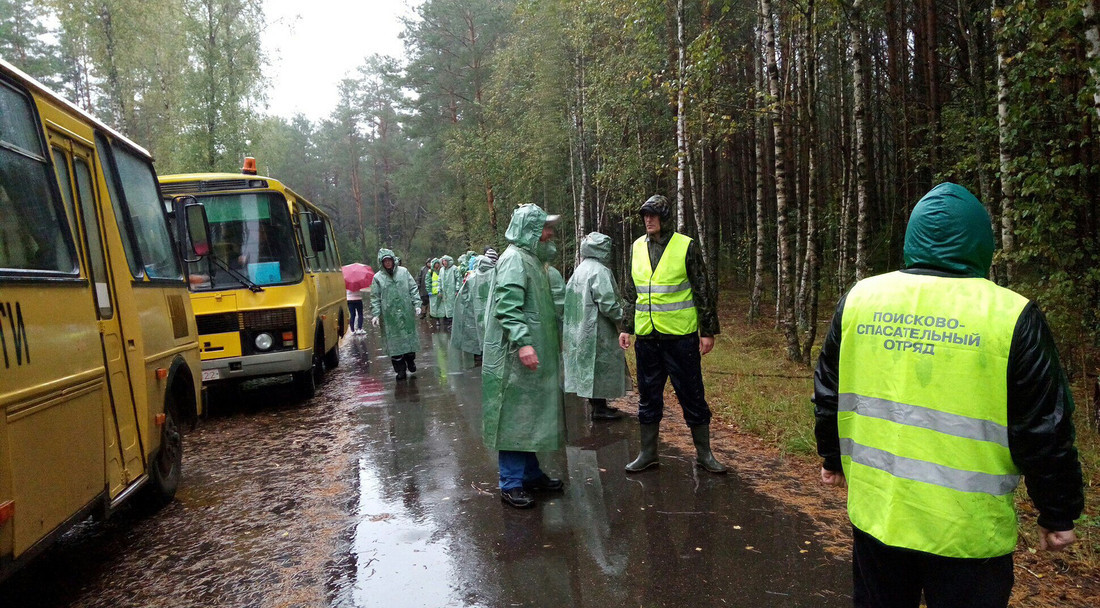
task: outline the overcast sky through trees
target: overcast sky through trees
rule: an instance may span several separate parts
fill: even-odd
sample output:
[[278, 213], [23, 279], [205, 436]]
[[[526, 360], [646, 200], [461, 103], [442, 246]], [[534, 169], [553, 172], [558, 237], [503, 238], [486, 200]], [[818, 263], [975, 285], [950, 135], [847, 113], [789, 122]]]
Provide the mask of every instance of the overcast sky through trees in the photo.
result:
[[403, 29], [401, 18], [412, 14], [411, 8], [420, 4], [420, 0], [369, 0], [362, 2], [342, 0], [265, 0], [264, 9], [269, 24], [264, 33], [264, 49], [269, 55], [271, 66], [266, 72], [272, 82], [268, 92], [268, 113], [289, 118], [298, 112], [315, 121], [327, 116], [338, 101], [337, 84], [346, 76], [351, 75], [367, 56], [376, 53], [400, 58], [405, 50], [399, 35]]

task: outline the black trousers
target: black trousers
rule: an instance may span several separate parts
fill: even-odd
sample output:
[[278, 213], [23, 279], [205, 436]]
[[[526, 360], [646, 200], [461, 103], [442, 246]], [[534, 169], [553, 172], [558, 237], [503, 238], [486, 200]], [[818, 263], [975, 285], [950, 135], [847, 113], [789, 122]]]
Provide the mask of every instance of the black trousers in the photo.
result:
[[854, 545], [853, 549], [854, 605], [859, 608], [918, 608], [922, 591], [928, 608], [1005, 608], [1008, 604], [1014, 579], [1012, 554], [985, 559], [950, 558], [912, 550], [888, 546], [853, 526]]
[[391, 361], [395, 372], [399, 375], [404, 374], [407, 370], [409, 362], [415, 363], [415, 352], [411, 352], [400, 356], [391, 357]]
[[362, 300], [348, 300], [347, 303], [350, 315], [350, 323], [349, 328], [353, 330], [362, 329], [364, 320], [364, 306]]
[[686, 423], [690, 427], [708, 424], [711, 418], [711, 411], [706, 401], [701, 368], [700, 342], [697, 334], [675, 339], [636, 339], [635, 347], [638, 372], [639, 411], [638, 415], [640, 424], [658, 423], [663, 417], [664, 400], [663, 395], [666, 382], [670, 377], [676, 395], [680, 403]]

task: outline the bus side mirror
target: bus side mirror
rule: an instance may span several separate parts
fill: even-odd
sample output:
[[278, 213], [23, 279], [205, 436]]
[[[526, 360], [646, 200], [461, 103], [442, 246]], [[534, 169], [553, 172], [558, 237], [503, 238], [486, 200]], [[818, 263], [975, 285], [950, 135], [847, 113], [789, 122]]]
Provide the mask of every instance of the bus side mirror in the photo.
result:
[[185, 204], [184, 209], [191, 253], [195, 256], [195, 260], [186, 260], [189, 262], [193, 262], [211, 253], [211, 242], [209, 224], [204, 205], [193, 199]]
[[317, 218], [309, 220], [309, 225], [310, 239], [312, 247], [315, 252], [322, 252], [326, 250], [327, 234], [325, 222], [321, 219]]

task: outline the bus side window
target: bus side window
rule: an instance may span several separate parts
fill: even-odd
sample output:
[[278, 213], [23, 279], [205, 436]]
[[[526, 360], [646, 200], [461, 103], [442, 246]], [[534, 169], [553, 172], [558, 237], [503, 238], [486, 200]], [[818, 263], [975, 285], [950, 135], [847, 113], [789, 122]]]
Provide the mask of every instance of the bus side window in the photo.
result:
[[328, 250], [332, 260], [332, 269], [339, 272], [340, 268], [340, 252], [337, 251], [337, 240], [332, 229], [332, 225], [329, 225], [329, 243]]
[[114, 153], [126, 208], [129, 213], [146, 275], [152, 279], [163, 279], [182, 280], [183, 276], [168, 229], [167, 217], [159, 195], [152, 167], [146, 162], [126, 149], [116, 145]]
[[71, 175], [66, 153], [59, 149], [53, 149], [53, 158], [63, 202], [65, 206], [72, 234], [78, 234], [78, 224], [74, 205]]
[[91, 172], [86, 161], [81, 158], [74, 158], [74, 168], [79, 202], [90, 263], [91, 278], [94, 284], [100, 319], [110, 319], [113, 315], [113, 308], [107, 278], [106, 263], [99, 222], [96, 210], [96, 202]]
[[61, 272], [74, 275], [77, 268], [71, 229], [53, 187], [48, 160], [43, 151], [41, 136], [28, 98], [0, 82], [0, 269]]
[[326, 244], [325, 249], [323, 252], [324, 266], [324, 270], [330, 272], [335, 270], [334, 265], [334, 258], [331, 240], [331, 226], [329, 220], [322, 218], [322, 220], [325, 224], [326, 228], [325, 230], [326, 236], [325, 242]]
[[138, 279], [142, 278], [144, 274], [142, 262], [137, 253], [133, 231], [129, 215], [125, 211], [119, 190], [119, 178], [116, 170], [110, 145], [102, 135], [97, 132], [96, 137], [96, 146], [107, 186], [107, 193], [111, 201], [123, 244], [125, 254], [130, 271], [134, 278]]

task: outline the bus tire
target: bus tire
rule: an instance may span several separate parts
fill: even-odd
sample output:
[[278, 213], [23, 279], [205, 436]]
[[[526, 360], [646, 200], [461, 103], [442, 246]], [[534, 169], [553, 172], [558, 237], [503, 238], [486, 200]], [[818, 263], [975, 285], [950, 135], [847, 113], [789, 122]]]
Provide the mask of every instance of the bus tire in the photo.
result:
[[150, 506], [159, 507], [171, 502], [177, 490], [182, 475], [182, 457], [183, 451], [181, 421], [179, 410], [179, 393], [175, 390], [170, 390], [166, 393], [164, 410], [165, 420], [161, 428], [161, 444], [150, 461], [149, 478], [147, 495]]
[[299, 372], [293, 373], [293, 382], [295, 390], [300, 397], [305, 400], [311, 399], [316, 393], [316, 384], [314, 378], [314, 372], [312, 368]]
[[339, 353], [339, 344], [337, 343], [332, 349], [325, 354], [324, 363], [327, 370], [331, 370], [337, 368], [339, 365], [340, 360]]
[[315, 385], [320, 386], [323, 382], [325, 371], [326, 356], [324, 348], [325, 341], [323, 328], [319, 322], [315, 334], [315, 342], [313, 350], [312, 363], [312, 370]]

